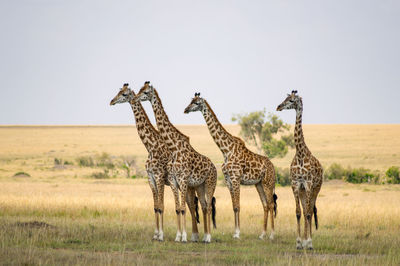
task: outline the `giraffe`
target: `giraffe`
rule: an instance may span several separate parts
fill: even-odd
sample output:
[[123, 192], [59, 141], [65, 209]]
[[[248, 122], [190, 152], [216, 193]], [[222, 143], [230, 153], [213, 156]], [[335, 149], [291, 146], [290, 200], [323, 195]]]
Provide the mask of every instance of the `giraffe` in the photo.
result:
[[264, 219], [263, 230], [259, 238], [263, 239], [266, 233], [268, 220], [268, 213], [270, 213], [271, 225], [271, 229], [270, 239], [274, 239], [274, 215], [276, 218], [277, 197], [274, 192], [275, 186], [275, 170], [273, 165], [267, 157], [256, 154], [248, 149], [242, 139], [231, 135], [220, 123], [215, 114], [206, 100], [200, 97], [200, 93], [196, 93], [195, 96], [183, 112], [188, 113], [198, 111], [202, 113], [208, 127], [211, 135], [224, 156], [224, 162], [222, 165], [222, 170], [231, 195], [234, 214], [235, 228], [234, 238], [240, 238], [240, 221], [239, 217], [240, 211], [240, 185], [255, 185], [264, 209]]
[[[296, 112], [296, 123], [294, 133], [296, 152], [290, 167], [290, 174], [293, 192], [296, 204], [297, 230], [297, 234], [296, 245], [297, 249], [307, 248], [308, 249], [313, 249], [311, 236], [312, 238], [312, 216], [314, 215], [316, 229], [318, 229], [317, 209], [315, 203], [323, 181], [323, 169], [320, 163], [311, 153], [305, 143], [302, 127], [302, 117], [303, 107], [302, 98], [296, 95], [297, 91], [292, 91], [282, 103], [277, 108], [277, 112], [286, 109], [294, 109]], [[301, 215], [300, 201], [303, 209], [304, 223], [304, 233], [303, 242], [301, 239], [300, 221]]]
[[[154, 128], [140, 102], [133, 102], [135, 95], [134, 91], [129, 88], [129, 84], [125, 83], [116, 96], [111, 100], [110, 105], [129, 102], [135, 118], [137, 131], [141, 140], [148, 152], [148, 158], [145, 165], [148, 176], [149, 184], [153, 194], [155, 218], [155, 230], [153, 238], [155, 240], [164, 241], [163, 225], [164, 203], [164, 185], [170, 185], [173, 193], [177, 193], [178, 189], [173, 182], [170, 182], [167, 168], [167, 164], [172, 154], [166, 145], [159, 132]], [[192, 221], [195, 221], [192, 227], [193, 233], [198, 235], [198, 232], [196, 220], [198, 220], [198, 214], [194, 214], [196, 207], [196, 198], [193, 189], [188, 194], [187, 200], [192, 216]]]
[[135, 99], [139, 101], [150, 101], [154, 112], [158, 129], [160, 133], [173, 155], [168, 164], [168, 171], [171, 173], [173, 181], [179, 187], [181, 199], [179, 201], [179, 196], [175, 194], [175, 205], [177, 217], [177, 226], [178, 228], [175, 241], [187, 242], [185, 205], [184, 200], [189, 189], [194, 188], [198, 194], [203, 213], [204, 225], [204, 236], [203, 241], [207, 243], [211, 242], [211, 215], [213, 222], [214, 228], [216, 228], [215, 217], [215, 199], [213, 196], [215, 190], [217, 179], [217, 173], [216, 168], [209, 158], [199, 153], [190, 145], [189, 138], [178, 130], [170, 121], [164, 109], [160, 98], [155, 88], [147, 80], [144, 85], [140, 90]]

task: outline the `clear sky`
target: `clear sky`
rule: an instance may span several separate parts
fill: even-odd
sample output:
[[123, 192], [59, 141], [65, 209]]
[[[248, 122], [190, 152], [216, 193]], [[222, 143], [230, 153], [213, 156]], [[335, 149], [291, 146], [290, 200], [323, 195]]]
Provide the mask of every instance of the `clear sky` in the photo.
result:
[[[129, 82], [136, 92], [146, 80], [150, 80], [158, 90], [171, 121], [178, 124], [205, 124], [200, 113], [186, 115], [182, 112], [197, 91], [208, 101], [222, 123], [231, 123], [232, 114], [266, 109], [272, 113], [290, 90], [297, 89], [304, 100], [304, 123], [400, 123], [400, 1], [378, 0], [288, 1], [284, 0], [266, 1], [155, 1], [18, 0], [1, 0], [0, 5], [0, 124], [128, 124], [134, 121], [128, 104], [109, 107], [109, 103], [123, 83]], [[294, 111], [278, 113], [287, 123], [295, 123]], [[149, 102], [144, 105], [154, 119]]]

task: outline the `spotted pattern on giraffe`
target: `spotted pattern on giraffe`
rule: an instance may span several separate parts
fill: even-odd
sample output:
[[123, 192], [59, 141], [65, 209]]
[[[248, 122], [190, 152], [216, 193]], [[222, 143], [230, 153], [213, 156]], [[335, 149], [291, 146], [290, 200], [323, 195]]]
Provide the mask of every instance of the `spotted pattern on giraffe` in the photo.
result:
[[[171, 123], [165, 111], [157, 91], [148, 81], [144, 85], [136, 96], [134, 101], [149, 101], [152, 106], [156, 120], [157, 126], [161, 135], [172, 154], [167, 166], [169, 172], [175, 179], [178, 185], [180, 193], [180, 199], [178, 193], [174, 195], [175, 203], [175, 207], [177, 211], [177, 225], [178, 229], [177, 234], [176, 241], [184, 241], [184, 235], [186, 235], [186, 224], [185, 211], [186, 207], [184, 201], [189, 190], [194, 189], [199, 196], [199, 201], [202, 206], [204, 221], [204, 231], [207, 236], [211, 231], [210, 221], [211, 223], [212, 201], [217, 181], [217, 173], [216, 168], [209, 158], [197, 152], [190, 144], [190, 139], [176, 128]], [[211, 237], [205, 237], [207, 242], [211, 241]]]
[[201, 97], [198, 92], [189, 104], [185, 109], [185, 113], [200, 111], [203, 115], [210, 133], [223, 155], [224, 161], [221, 168], [224, 175], [226, 183], [231, 194], [235, 223], [235, 229], [234, 238], [240, 238], [240, 185], [255, 185], [264, 209], [264, 221], [263, 230], [260, 236], [262, 240], [267, 230], [268, 215], [270, 212], [271, 222], [271, 232], [270, 239], [274, 238], [274, 210], [276, 210], [276, 196], [274, 192], [276, 179], [274, 166], [266, 156], [262, 156], [252, 152], [245, 145], [244, 141], [237, 137], [233, 136], [228, 132], [224, 128], [219, 121], [207, 101]]
[[[164, 185], [170, 186], [174, 194], [178, 190], [176, 183], [168, 173], [168, 163], [172, 155], [165, 142], [158, 131], [154, 128], [149, 119], [140, 102], [134, 102], [135, 92], [127, 86], [130, 86], [125, 83], [116, 96], [111, 100], [110, 105], [113, 105], [127, 102], [129, 103], [134, 114], [138, 134], [148, 153], [148, 157], [145, 164], [146, 171], [148, 175], [149, 185], [152, 191], [154, 203], [155, 221], [155, 231], [153, 239], [163, 241], [164, 237], [163, 232], [164, 196]], [[195, 205], [188, 203], [190, 209], [194, 211]], [[187, 200], [190, 202], [194, 201], [194, 197]], [[193, 230], [197, 231], [197, 223]]]
[[[277, 112], [286, 109], [294, 109], [296, 112], [296, 123], [294, 133], [294, 137], [296, 152], [290, 167], [290, 173], [292, 188], [296, 204], [297, 232], [296, 247], [299, 249], [305, 248], [312, 249], [312, 218], [314, 214], [316, 229], [318, 225], [316, 202], [317, 197], [322, 185], [323, 179], [323, 169], [319, 161], [312, 154], [305, 143], [302, 127], [303, 102], [301, 97], [297, 95], [297, 91], [292, 91], [281, 104], [277, 108]], [[300, 202], [303, 209], [304, 222], [304, 233], [303, 240], [301, 240], [301, 231], [300, 227], [301, 211]]]

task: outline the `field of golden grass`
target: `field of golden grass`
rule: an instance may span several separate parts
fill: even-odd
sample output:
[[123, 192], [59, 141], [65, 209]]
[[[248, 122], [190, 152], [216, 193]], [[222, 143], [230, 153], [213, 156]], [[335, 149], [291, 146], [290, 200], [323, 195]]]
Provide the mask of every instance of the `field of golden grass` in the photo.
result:
[[[284, 265], [291, 264], [378, 265], [395, 265], [400, 263], [400, 237], [399, 233], [400, 209], [398, 205], [400, 198], [400, 186], [355, 185], [333, 182], [323, 185], [317, 204], [320, 226], [319, 230], [314, 232], [314, 251], [298, 251], [295, 247], [295, 212], [293, 197], [289, 187], [277, 187], [278, 201], [278, 215], [276, 221], [276, 240], [259, 240], [258, 236], [261, 231], [263, 212], [258, 196], [253, 187], [242, 187], [241, 200], [241, 240], [233, 240], [233, 214], [228, 189], [220, 184], [216, 189], [217, 209], [217, 229], [213, 231], [212, 244], [194, 243], [175, 243], [174, 239], [176, 231], [174, 205], [171, 191], [166, 189], [165, 241], [162, 243], [151, 241], [154, 221], [151, 193], [145, 180], [114, 179], [110, 180], [35, 180], [8, 179], [2, 181], [0, 188], [1, 215], [0, 220], [0, 257], [5, 264], [96, 264], [190, 264], [261, 264]], [[199, 228], [202, 234], [202, 223]]]
[[[154, 221], [151, 193], [145, 179], [126, 179], [122, 172], [116, 172], [116, 178], [98, 180], [91, 177], [92, 172], [100, 171], [97, 167], [78, 167], [75, 159], [80, 156], [96, 156], [105, 152], [116, 158], [126, 155], [135, 155], [140, 166], [144, 164], [146, 152], [138, 137], [134, 126], [35, 126], [17, 127], [3, 126], [0, 130], [0, 258], [1, 264], [48, 264], [52, 265], [75, 264], [141, 264], [260, 264], [283, 265], [291, 264], [346, 265], [400, 265], [400, 185], [354, 185], [336, 181], [326, 182], [323, 186], [317, 201], [320, 229], [313, 234], [314, 251], [298, 251], [295, 247], [295, 208], [291, 189], [287, 187], [277, 187], [278, 203], [278, 216], [276, 222], [276, 239], [272, 241], [258, 239], [262, 224], [262, 207], [254, 187], [241, 187], [241, 240], [233, 240], [233, 212], [228, 190], [220, 181], [216, 190], [217, 206], [217, 229], [213, 231], [212, 244], [192, 243], [183, 244], [173, 242], [176, 231], [174, 207], [171, 190], [166, 187], [165, 239], [163, 243], [151, 241]], [[344, 166], [361, 167], [383, 171], [400, 162], [400, 125], [304, 125], [305, 136], [308, 146], [325, 167], [336, 161]], [[181, 130], [191, 138], [191, 142], [198, 151], [210, 157], [219, 168], [223, 158], [210, 136], [205, 126], [180, 126]], [[286, 157], [271, 160], [278, 167], [288, 167], [293, 155], [291, 150]], [[72, 166], [58, 167], [54, 166], [54, 157], [73, 162]], [[29, 173], [32, 177], [12, 177], [15, 173], [21, 171]], [[238, 135], [239, 126], [226, 126], [234, 135]], [[191, 229], [188, 216], [189, 238]]]
[[[0, 177], [12, 175], [16, 171], [27, 171], [36, 177], [67, 176], [77, 174], [76, 169], [72, 171], [52, 172], [48, 170], [53, 166], [54, 158], [62, 158], [66, 160], [74, 161], [80, 155], [94, 156], [105, 152], [113, 156], [131, 155], [136, 157], [139, 164], [142, 168], [147, 157], [147, 153], [138, 136], [134, 126], [0, 126]], [[304, 125], [304, 132], [307, 145], [313, 153], [321, 162], [325, 168], [336, 162], [344, 166], [363, 167], [375, 170], [383, 171], [394, 165], [398, 166], [400, 162], [400, 125]], [[177, 128], [190, 137], [191, 143], [199, 152], [211, 158], [218, 168], [222, 165], [223, 158], [221, 153], [213, 141], [205, 125], [184, 125]], [[295, 150], [291, 150], [284, 158], [272, 158], [274, 165], [283, 168], [288, 168], [293, 157]], [[240, 127], [236, 125], [226, 125], [226, 129], [234, 135], [239, 136]]]

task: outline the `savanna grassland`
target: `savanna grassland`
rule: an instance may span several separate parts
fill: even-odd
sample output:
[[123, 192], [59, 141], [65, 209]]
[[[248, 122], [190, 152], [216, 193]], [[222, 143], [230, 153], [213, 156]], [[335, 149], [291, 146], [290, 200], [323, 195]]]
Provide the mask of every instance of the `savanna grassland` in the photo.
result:
[[[295, 232], [296, 222], [293, 196], [290, 187], [277, 187], [278, 203], [278, 215], [276, 221], [276, 237], [274, 241], [257, 239], [261, 231], [263, 213], [260, 201], [254, 187], [241, 187], [241, 240], [233, 240], [233, 212], [228, 190], [221, 179], [216, 189], [217, 209], [217, 229], [213, 231], [211, 244], [195, 243], [182, 244], [173, 242], [176, 231], [174, 206], [171, 190], [166, 187], [165, 210], [165, 241], [161, 243], [151, 240], [154, 228], [154, 218], [151, 193], [145, 179], [128, 179], [117, 165], [122, 156], [136, 157], [138, 171], [142, 169], [147, 154], [133, 126], [1, 126], [0, 134], [0, 263], [21, 265], [102, 264], [262, 264], [285, 265], [289, 264], [348, 265], [400, 265], [400, 185], [354, 185], [335, 180], [324, 183], [317, 202], [320, 227], [313, 235], [314, 251], [298, 251], [295, 247]], [[363, 167], [383, 172], [391, 166], [400, 164], [400, 125], [304, 125], [304, 132], [308, 146], [325, 167], [333, 163], [354, 167]], [[200, 152], [210, 157], [220, 170], [222, 155], [212, 140], [205, 126], [180, 126], [181, 131], [190, 136], [192, 145]], [[95, 179], [92, 174], [104, 170], [99, 166], [79, 167], [77, 159], [82, 156], [100, 158], [105, 155], [115, 161], [116, 166], [106, 179]], [[275, 165], [283, 168], [288, 167], [294, 152], [290, 151], [286, 157], [272, 160]], [[235, 135], [239, 132], [239, 126], [227, 125], [227, 129]], [[63, 165], [55, 164], [55, 157], [70, 163]], [[190, 239], [190, 217], [186, 217]], [[19, 171], [27, 174], [14, 176]], [[199, 227], [202, 234], [202, 222]]]

